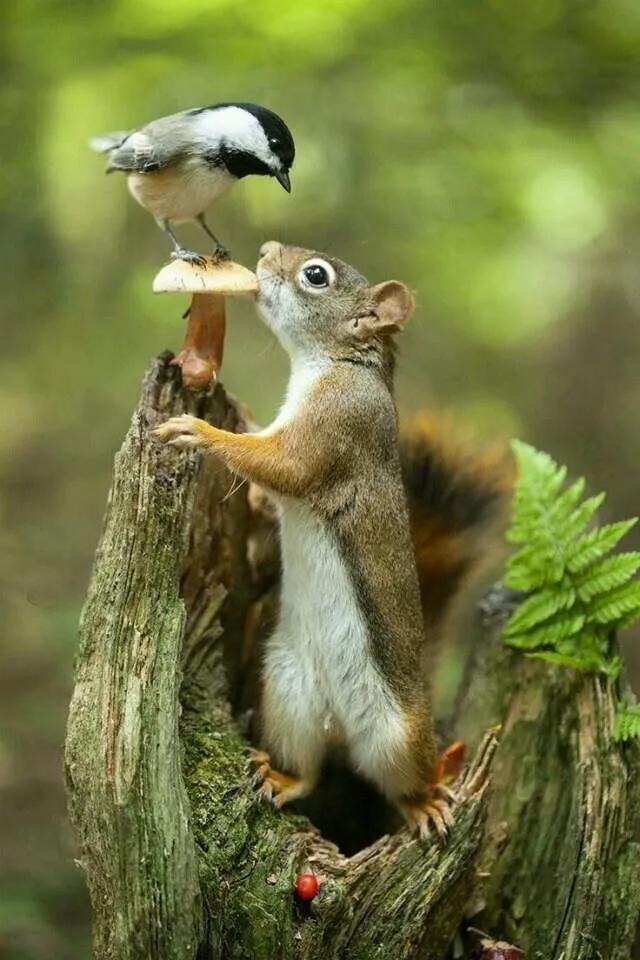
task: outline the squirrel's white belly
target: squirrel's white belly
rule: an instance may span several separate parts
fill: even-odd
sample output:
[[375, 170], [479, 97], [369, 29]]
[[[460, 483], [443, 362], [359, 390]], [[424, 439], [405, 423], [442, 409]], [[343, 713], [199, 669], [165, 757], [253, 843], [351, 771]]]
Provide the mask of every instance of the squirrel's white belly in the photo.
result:
[[[331, 739], [331, 727], [335, 728], [348, 747], [354, 763], [365, 775], [370, 768], [379, 771], [386, 761], [391, 764], [406, 735], [404, 718], [386, 683], [376, 668], [370, 648], [366, 624], [361, 614], [347, 568], [336, 541], [321, 519], [305, 503], [286, 499], [279, 504], [283, 573], [279, 619], [275, 632], [268, 642], [265, 659], [265, 681], [281, 695], [294, 722], [291, 736], [302, 741], [323, 736], [325, 740]], [[296, 766], [297, 743], [289, 743], [288, 736], [278, 746], [284, 760]]]
[[206, 210], [210, 204], [226, 192], [235, 181], [224, 168], [217, 168], [204, 165], [201, 161], [197, 163], [185, 161], [178, 167], [170, 167], [156, 172], [146, 173], [130, 173], [127, 178], [127, 184], [130, 192], [137, 202], [152, 213], [156, 218], [177, 221], [193, 219]]

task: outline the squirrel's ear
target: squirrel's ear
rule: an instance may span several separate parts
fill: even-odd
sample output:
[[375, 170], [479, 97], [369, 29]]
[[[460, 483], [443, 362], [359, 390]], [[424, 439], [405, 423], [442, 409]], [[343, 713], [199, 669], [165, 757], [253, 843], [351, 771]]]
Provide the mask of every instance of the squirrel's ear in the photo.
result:
[[415, 302], [413, 294], [405, 285], [398, 281], [390, 280], [369, 288], [368, 292], [372, 308], [369, 314], [359, 317], [355, 322], [358, 329], [365, 335], [384, 335], [391, 334], [401, 331], [413, 313]]

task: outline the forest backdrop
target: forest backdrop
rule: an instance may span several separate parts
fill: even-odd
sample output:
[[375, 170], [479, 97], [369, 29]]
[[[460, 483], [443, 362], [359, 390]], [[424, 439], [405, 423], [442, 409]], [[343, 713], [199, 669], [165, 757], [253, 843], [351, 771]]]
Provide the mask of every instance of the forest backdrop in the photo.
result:
[[[399, 392], [403, 409], [440, 405], [487, 438], [519, 436], [547, 449], [595, 489], [608, 491], [606, 518], [639, 514], [638, 465], [640, 450], [640, 133], [639, 90], [640, 6], [636, 0], [535, 0], [467, 0], [463, 5], [427, 0], [325, 0], [321, 3], [241, 0], [23, 0], [0, 11], [0, 290], [2, 333], [0, 384], [0, 613], [4, 626], [0, 660], [0, 955], [10, 960], [87, 958], [89, 946], [88, 903], [66, 824], [61, 755], [78, 617], [100, 529], [114, 454], [124, 436], [148, 359], [166, 347], [179, 348], [184, 327], [179, 298], [152, 296], [151, 279], [170, 249], [150, 217], [134, 204], [117, 174], [105, 179], [103, 159], [86, 150], [91, 134], [134, 126], [175, 110], [226, 100], [255, 100], [281, 113], [293, 130], [298, 150], [289, 198], [274, 181], [248, 180], [215, 207], [209, 221], [240, 261], [252, 266], [262, 241], [275, 238], [331, 252], [357, 265], [373, 282], [395, 276], [416, 288], [419, 307], [402, 343]], [[285, 359], [247, 304], [231, 303], [223, 383], [266, 422], [275, 410], [285, 381]], [[634, 675], [640, 678], [632, 637], [627, 646]], [[182, 227], [180, 236], [199, 244], [198, 232]]]

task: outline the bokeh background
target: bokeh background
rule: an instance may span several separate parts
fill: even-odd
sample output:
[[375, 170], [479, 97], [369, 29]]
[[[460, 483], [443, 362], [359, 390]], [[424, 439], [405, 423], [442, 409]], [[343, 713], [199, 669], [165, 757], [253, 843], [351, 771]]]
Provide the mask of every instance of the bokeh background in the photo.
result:
[[[77, 623], [101, 522], [113, 456], [128, 426], [148, 360], [165, 347], [179, 348], [184, 327], [180, 298], [152, 296], [150, 284], [169, 247], [149, 216], [130, 200], [121, 177], [103, 177], [103, 160], [85, 148], [89, 135], [139, 124], [176, 110], [223, 100], [256, 100], [283, 114], [294, 132], [298, 150], [290, 198], [272, 180], [247, 180], [216, 206], [209, 220], [239, 260], [252, 265], [261, 242], [272, 237], [332, 252], [355, 264], [374, 281], [396, 276], [416, 288], [420, 307], [403, 340], [399, 387], [402, 406], [440, 405], [487, 438], [521, 436], [543, 447], [608, 494], [607, 513], [618, 518], [639, 514], [640, 394], [640, 110], [640, 4], [635, 0], [467, 0], [459, 4], [431, 0], [183, 0], [21, 0], [0, 11], [0, 314], [2, 325], [0, 364], [0, 602], [4, 636], [0, 652], [0, 956], [7, 958], [85, 958], [89, 955], [88, 904], [66, 825], [61, 754]], [[231, 303], [224, 383], [265, 422], [275, 410], [287, 373], [284, 359], [247, 304]], [[180, 234], [191, 244], [203, 239], [188, 226]]]

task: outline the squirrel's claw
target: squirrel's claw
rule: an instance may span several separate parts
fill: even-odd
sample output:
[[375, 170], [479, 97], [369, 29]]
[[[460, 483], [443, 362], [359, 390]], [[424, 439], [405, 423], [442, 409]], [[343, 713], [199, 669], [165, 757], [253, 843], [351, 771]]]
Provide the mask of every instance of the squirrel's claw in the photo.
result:
[[421, 840], [426, 841], [431, 839], [433, 827], [439, 839], [444, 840], [448, 837], [449, 829], [454, 825], [454, 816], [451, 808], [453, 800], [440, 799], [432, 795], [421, 800], [410, 802], [401, 802], [399, 806], [409, 828], [418, 834]]
[[202, 444], [202, 440], [198, 419], [186, 414], [172, 418], [154, 429], [153, 433], [159, 440], [177, 447], [196, 447]]
[[449, 796], [448, 800], [436, 798], [432, 801], [431, 806], [438, 814], [444, 825], [445, 830], [453, 826], [455, 821], [455, 817], [451, 808], [452, 804], [456, 802], [456, 798], [452, 791], [448, 791]]
[[270, 755], [263, 751], [252, 749], [250, 753], [250, 763], [256, 767], [253, 781], [261, 798], [271, 802], [279, 808], [289, 802], [306, 796], [313, 790], [315, 783], [305, 779], [292, 777], [273, 769], [270, 764]]
[[201, 446], [201, 440], [196, 436], [184, 435], [173, 438], [167, 441], [168, 444], [179, 449], [194, 448]]
[[454, 741], [438, 758], [433, 769], [430, 783], [424, 795], [400, 801], [399, 807], [410, 829], [418, 833], [420, 839], [426, 841], [431, 838], [431, 826], [442, 840], [447, 838], [449, 830], [454, 824], [455, 820], [452, 808], [458, 801], [457, 795], [449, 785], [460, 773], [464, 757], [465, 744], [461, 741]]

